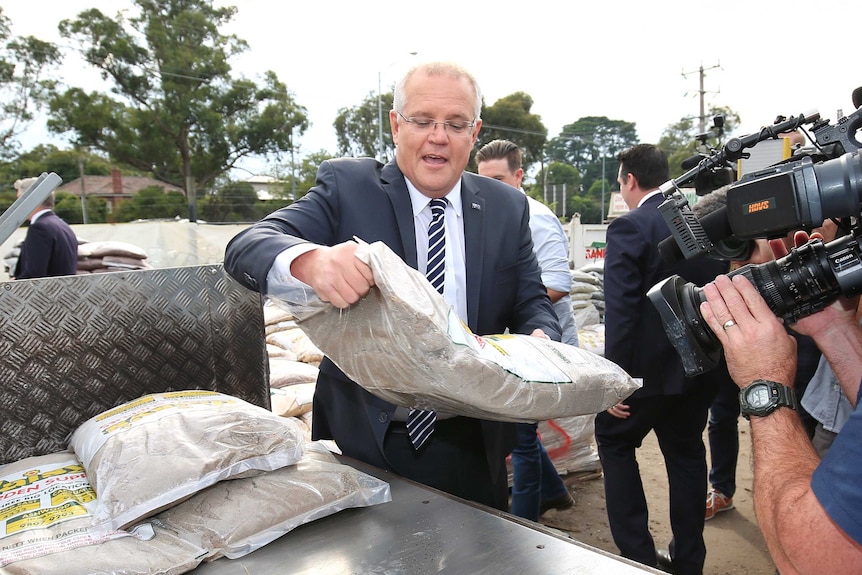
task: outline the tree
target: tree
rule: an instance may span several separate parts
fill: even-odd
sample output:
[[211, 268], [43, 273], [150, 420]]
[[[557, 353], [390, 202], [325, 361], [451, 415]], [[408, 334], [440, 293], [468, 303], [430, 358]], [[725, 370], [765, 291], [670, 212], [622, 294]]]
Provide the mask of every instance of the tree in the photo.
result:
[[678, 177], [685, 171], [682, 167], [682, 162], [699, 154], [708, 154], [713, 150], [720, 148], [724, 144], [725, 136], [729, 136], [740, 123], [740, 116], [728, 107], [709, 106], [709, 117], [714, 118], [721, 115], [723, 124], [720, 129], [714, 126], [702, 136], [698, 134], [699, 127], [694, 123], [697, 118], [689, 117], [682, 118], [677, 122], [668, 126], [664, 131], [658, 143], [659, 147], [668, 155], [671, 177]]
[[[54, 210], [56, 214], [70, 224], [78, 224], [83, 223], [83, 210], [80, 197], [69, 193], [57, 193], [55, 196], [55, 205]], [[107, 202], [104, 198], [92, 197], [86, 197], [86, 203], [87, 217], [88, 223], [106, 223], [108, 217]]]
[[257, 221], [255, 205], [258, 201], [257, 195], [252, 185], [246, 182], [227, 182], [201, 201], [201, 211], [205, 220], [215, 222], [242, 221]]
[[526, 190], [531, 196], [549, 206], [560, 217], [564, 216], [569, 217], [576, 211], [584, 215], [585, 209], [576, 209], [577, 198], [580, 193], [582, 178], [578, 170], [569, 164], [561, 162], [552, 162], [537, 174], [536, 182]]
[[[85, 150], [60, 150], [51, 144], [37, 146], [8, 163], [0, 165], [0, 190], [11, 190], [7, 193], [0, 191], [0, 214], [17, 200], [13, 185], [16, 180], [37, 176], [44, 172], [55, 172], [65, 184], [79, 177], [82, 170], [85, 175], [110, 175], [113, 165], [104, 158]], [[98, 212], [102, 209], [97, 202], [93, 207], [93, 214], [90, 213], [90, 197], [87, 201], [88, 223], [107, 221], [103, 218], [98, 220]], [[80, 198], [76, 196], [78, 203], [76, 214], [69, 213], [69, 218], [63, 217], [71, 223], [83, 222]]]
[[140, 190], [131, 198], [120, 203], [115, 216], [116, 222], [127, 222], [142, 219], [164, 219], [181, 218], [186, 211], [186, 199], [182, 193], [175, 191], [164, 192], [164, 188], [157, 186], [150, 186]]
[[523, 166], [526, 171], [531, 165], [543, 159], [543, 153], [547, 136], [547, 128], [542, 124], [540, 116], [530, 112], [534, 102], [531, 96], [523, 92], [517, 92], [497, 100], [492, 106], [484, 107], [482, 112], [483, 126], [478, 139], [477, 148], [495, 139], [505, 139], [513, 141], [521, 148], [523, 156]]
[[11, 36], [11, 22], [0, 9], [0, 158], [11, 158], [20, 146], [17, 138], [29, 125], [34, 118], [35, 112], [44, 106], [56, 86], [56, 81], [43, 78], [43, 74], [59, 64], [62, 59], [59, 50], [54, 44], [40, 40], [32, 36], [19, 38]]
[[328, 152], [324, 150], [320, 150], [307, 156], [302, 161], [297, 172], [296, 199], [301, 198], [315, 184], [318, 167], [323, 162], [334, 157]]
[[196, 219], [196, 188], [204, 187], [247, 156], [288, 151], [292, 145], [294, 129], [303, 134], [308, 125], [305, 108], [296, 104], [290, 92], [271, 70], [265, 73], [261, 86], [250, 80], [232, 78], [229, 58], [247, 49], [247, 43], [233, 35], [221, 35], [219, 27], [229, 22], [236, 13], [236, 7], [214, 7], [210, 0], [133, 0], [140, 13], [128, 20], [121, 14], [111, 19], [95, 8], [81, 12], [75, 20], [63, 20], [59, 26], [62, 37], [75, 41], [85, 61], [100, 69], [103, 77], [113, 82], [114, 96], [72, 88], [52, 99], [49, 129], [56, 133], [73, 132], [76, 143], [106, 152], [114, 160], [152, 173], [154, 178], [185, 188], [191, 221]]
[[564, 126], [560, 134], [548, 142], [547, 155], [550, 160], [570, 163], [578, 169], [583, 176], [585, 189], [591, 187], [594, 181], [607, 177], [608, 163], [615, 167], [616, 153], [638, 143], [635, 123], [618, 120], [611, 120], [606, 117], [584, 117], [571, 124]]
[[[369, 93], [358, 106], [340, 109], [333, 124], [336, 133], [338, 154], [342, 156], [360, 157], [377, 157], [379, 136], [378, 129], [378, 105], [377, 94]], [[394, 144], [392, 138], [389, 121], [388, 111], [392, 109], [394, 96], [393, 92], [381, 95], [381, 108], [383, 112], [382, 122], [383, 140], [383, 148], [381, 157], [385, 162], [394, 157]]]

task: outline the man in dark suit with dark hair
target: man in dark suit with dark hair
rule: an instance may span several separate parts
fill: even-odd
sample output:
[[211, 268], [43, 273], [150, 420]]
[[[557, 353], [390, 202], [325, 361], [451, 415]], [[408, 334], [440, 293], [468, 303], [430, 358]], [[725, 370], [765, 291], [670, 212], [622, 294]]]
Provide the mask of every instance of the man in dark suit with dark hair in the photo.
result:
[[[77, 270], [78, 242], [76, 235], [68, 224], [53, 212], [54, 198], [53, 192], [28, 217], [30, 224], [12, 276], [16, 279], [23, 279], [69, 275], [75, 275]], [[27, 188], [28, 180], [19, 180], [16, 184], [19, 198]]]
[[[706, 258], [684, 261], [669, 266], [659, 255], [657, 244], [671, 234], [657, 206], [665, 199], [657, 188], [669, 178], [668, 162], [664, 153], [654, 146], [641, 143], [619, 154], [619, 183], [622, 196], [631, 211], [611, 222], [608, 228], [604, 278], [605, 306], [605, 356], [619, 365], [634, 377], [643, 379], [643, 387], [621, 403], [598, 415], [595, 422], [596, 438], [604, 475], [607, 508], [612, 535], [623, 556], [648, 565], [671, 569], [677, 573], [702, 574], [706, 552], [703, 536], [707, 470], [702, 434], [718, 377], [729, 377], [724, 366], [698, 377], [687, 379], [678, 355], [665, 333], [659, 314], [646, 295], [648, 290], [661, 280], [675, 274], [700, 286], [727, 271], [727, 264]], [[669, 551], [657, 550], [648, 527], [648, 509], [636, 457], [636, 450], [650, 431], [654, 431], [665, 460], [669, 479], [671, 524], [674, 535]]]
[[[354, 236], [368, 242], [382, 241], [414, 268], [426, 273], [433, 258], [429, 244], [429, 224], [442, 223], [445, 230], [445, 271], [440, 293], [476, 334], [512, 332], [560, 339], [560, 328], [540, 276], [540, 270], [532, 248], [527, 197], [504, 183], [464, 172], [481, 126], [481, 94], [473, 76], [451, 63], [428, 63], [413, 68], [397, 83], [390, 119], [397, 158], [385, 166], [369, 158], [346, 158], [324, 162], [319, 168], [316, 184], [303, 198], [263, 219], [234, 238], [227, 247], [224, 264], [228, 272], [249, 288], [277, 297], [292, 286], [310, 286], [321, 299], [344, 309], [367, 293], [375, 281], [369, 267], [355, 258]], [[327, 358], [321, 363], [314, 401], [312, 438], [333, 439], [346, 455], [469, 500], [506, 510], [508, 494], [505, 458], [515, 443], [514, 425], [438, 414], [430, 437], [418, 446], [407, 431], [412, 410], [381, 400], [353, 383]]]

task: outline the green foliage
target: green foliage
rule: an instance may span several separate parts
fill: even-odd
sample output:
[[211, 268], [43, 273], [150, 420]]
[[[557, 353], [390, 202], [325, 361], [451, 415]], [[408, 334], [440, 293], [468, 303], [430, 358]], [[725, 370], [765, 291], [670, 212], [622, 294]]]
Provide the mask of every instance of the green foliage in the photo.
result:
[[53, 145], [38, 145], [27, 152], [18, 156], [15, 160], [6, 164], [0, 165], [0, 187], [11, 186], [15, 180], [39, 175], [44, 172], [54, 172], [66, 183], [80, 177], [82, 167], [85, 175], [110, 175], [112, 164], [101, 156], [87, 151], [67, 150], [61, 150]]
[[638, 142], [635, 123], [618, 120], [611, 120], [606, 117], [584, 117], [574, 123], [564, 126], [560, 134], [549, 141], [546, 154], [550, 160], [569, 163], [577, 168], [583, 175], [588, 184], [602, 176], [602, 158], [607, 163], [616, 161], [616, 154]]
[[[394, 157], [394, 147], [389, 119], [389, 112], [393, 107], [394, 93], [390, 92], [381, 95], [379, 108], [377, 94], [369, 93], [358, 106], [340, 109], [333, 124], [336, 133], [338, 152], [340, 156], [362, 157], [380, 157], [385, 163]], [[379, 150], [380, 130], [382, 128], [382, 150]]]
[[128, 20], [121, 13], [112, 19], [95, 8], [81, 12], [75, 20], [63, 20], [59, 26], [62, 37], [76, 42], [85, 61], [100, 70], [103, 77], [113, 83], [112, 95], [72, 88], [52, 99], [49, 129], [56, 133], [72, 132], [76, 143], [103, 151], [116, 161], [150, 173], [157, 179], [185, 188], [194, 205], [195, 189], [206, 186], [247, 156], [287, 151], [292, 148], [295, 131], [301, 135], [308, 127], [306, 110], [295, 102], [291, 94], [273, 72], [267, 72], [260, 83], [232, 77], [229, 59], [247, 49], [247, 43], [233, 35], [222, 35], [218, 29], [232, 20], [236, 7], [216, 7], [208, 0], [133, 0], [139, 13]]
[[541, 117], [530, 112], [534, 102], [532, 97], [523, 92], [517, 92], [497, 100], [492, 106], [484, 106], [482, 112], [483, 126], [477, 142], [477, 149], [489, 142], [496, 139], [506, 139], [514, 142], [521, 148], [523, 157], [523, 166], [526, 171], [531, 166], [542, 159], [547, 136], [547, 128], [542, 124]]
[[11, 22], [3, 13], [0, 6], [0, 158], [7, 159], [11, 158], [20, 146], [17, 138], [33, 121], [35, 112], [42, 108], [56, 87], [56, 81], [43, 78], [44, 74], [58, 65], [62, 59], [59, 49], [54, 44], [40, 40], [32, 36], [24, 37], [12, 37], [11, 32]]
[[142, 189], [130, 199], [122, 201], [113, 219], [117, 222], [127, 222], [145, 219], [169, 219], [186, 217], [187, 211], [187, 204], [185, 196], [181, 192], [171, 191], [165, 192], [161, 186], [151, 186]]
[[[76, 195], [68, 193], [57, 193], [55, 196], [55, 205], [54, 209], [55, 213], [70, 224], [79, 224], [84, 223], [83, 210], [80, 197]], [[106, 223], [108, 220], [107, 202], [104, 198], [92, 197], [87, 197], [86, 201], [87, 217], [87, 223]]]
[[198, 206], [202, 219], [211, 222], [229, 222], [256, 221], [257, 217], [255, 206], [258, 202], [258, 197], [252, 185], [246, 182], [228, 182], [206, 197], [201, 199]]
[[537, 173], [536, 182], [529, 187], [528, 193], [540, 201], [550, 206], [555, 213], [562, 218], [567, 219], [575, 212], [585, 213], [583, 208], [579, 208], [578, 198], [582, 196], [582, 177], [578, 170], [570, 164], [559, 162], [552, 162]]
[[296, 199], [302, 197], [315, 184], [318, 167], [323, 162], [334, 157], [325, 150], [320, 150], [307, 156], [301, 162], [297, 175]]
[[696, 118], [688, 117], [682, 118], [677, 122], [668, 126], [664, 131], [657, 145], [668, 154], [671, 178], [676, 178], [684, 172], [681, 165], [683, 161], [697, 154], [708, 154], [721, 147], [729, 136], [740, 123], [740, 118], [738, 114], [727, 107], [710, 106], [708, 115], [711, 119], [720, 114], [724, 116], [724, 123], [722, 131], [710, 126], [704, 137], [699, 140], [699, 125], [695, 123]]

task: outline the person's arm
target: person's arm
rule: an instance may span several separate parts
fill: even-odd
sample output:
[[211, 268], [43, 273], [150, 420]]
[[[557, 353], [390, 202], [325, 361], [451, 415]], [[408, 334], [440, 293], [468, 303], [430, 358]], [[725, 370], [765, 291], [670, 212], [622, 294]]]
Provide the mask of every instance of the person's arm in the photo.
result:
[[[820, 461], [802, 426], [797, 413], [785, 408], [780, 408], [765, 417], [750, 417], [754, 460], [754, 498], [756, 515], [771, 555], [782, 575], [797, 573], [844, 573], [856, 571], [862, 559], [862, 547], [837, 526], [825, 511], [811, 488], [811, 478]], [[701, 307], [703, 317], [723, 346], [731, 376], [741, 389], [758, 379], [766, 379], [791, 387], [796, 365], [796, 343], [747, 278], [720, 276], [703, 288], [706, 301]], [[731, 318], [736, 323], [725, 329], [724, 325]]]
[[[790, 327], [798, 333], [812, 337], [829, 362], [852, 407], [856, 406], [862, 372], [862, 332], [859, 328], [858, 321], [859, 296], [851, 298], [841, 297], [832, 304], [819, 312], [801, 319]], [[776, 258], [784, 257], [788, 252], [783, 240], [771, 240], [770, 245]], [[795, 233], [793, 240], [797, 247], [805, 244], [809, 239], [809, 235], [805, 231]], [[812, 238], [820, 237], [819, 234], [812, 234]]]
[[[228, 244], [225, 252], [224, 267], [228, 273], [248, 288], [269, 295], [268, 279], [275, 261], [285, 250], [309, 243], [321, 246], [331, 246], [340, 242], [333, 228], [339, 223], [333, 214], [339, 214], [338, 180], [331, 162], [322, 162], [318, 171], [316, 183], [300, 200], [276, 211], [239, 233]], [[320, 279], [326, 272], [320, 271], [321, 262], [311, 252], [296, 257], [289, 272], [316, 290], [318, 286], [311, 282], [319, 281], [324, 285], [344, 285], [335, 280]], [[325, 290], [320, 299], [326, 294], [326, 301], [348, 301], [350, 294], [342, 300]], [[316, 270], [313, 277], [306, 277], [312, 268]], [[346, 248], [338, 252], [341, 256]], [[342, 263], [347, 260], [336, 259]], [[308, 258], [304, 263], [299, 261]]]
[[572, 285], [572, 278], [568, 260], [568, 241], [564, 231], [557, 217], [549, 210], [531, 208], [530, 215], [530, 227], [534, 249], [541, 271], [541, 276], [551, 302], [555, 303], [570, 293]]
[[561, 341], [561, 327], [542, 281], [542, 271], [534, 249], [530, 222], [531, 216], [526, 196], [518, 193], [512, 197], [515, 198], [514, 208], [521, 214], [517, 233], [518, 249], [518, 267], [516, 275], [518, 282], [513, 316], [510, 330], [514, 333], [537, 335], [539, 331], [553, 341]]

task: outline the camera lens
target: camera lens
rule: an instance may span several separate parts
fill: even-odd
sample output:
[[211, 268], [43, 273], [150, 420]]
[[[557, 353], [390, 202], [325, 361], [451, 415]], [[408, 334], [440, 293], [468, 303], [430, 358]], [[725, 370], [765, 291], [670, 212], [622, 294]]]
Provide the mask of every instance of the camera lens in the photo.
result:
[[[862, 251], [859, 239], [854, 233], [824, 245], [821, 240], [813, 240], [780, 259], [760, 264], [749, 264], [731, 272], [728, 276], [743, 275], [752, 283], [774, 313], [790, 323], [818, 311], [842, 295], [852, 295], [862, 290]], [[652, 288], [647, 295], [659, 311], [667, 334], [680, 355], [687, 375], [696, 375], [715, 367], [720, 357], [720, 343], [704, 320], [699, 308], [706, 299], [702, 289], [673, 275]]]

